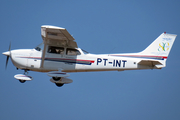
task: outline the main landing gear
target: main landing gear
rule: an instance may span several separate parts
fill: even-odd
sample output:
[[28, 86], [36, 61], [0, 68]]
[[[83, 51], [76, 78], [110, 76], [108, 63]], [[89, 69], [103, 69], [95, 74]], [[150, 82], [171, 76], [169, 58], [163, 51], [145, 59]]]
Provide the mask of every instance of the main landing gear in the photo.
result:
[[72, 80], [65, 77], [59, 77], [55, 76], [57, 77], [52, 76], [52, 79], [49, 80], [57, 85], [55, 86], [61, 87], [65, 84], [72, 83], [73, 81]]
[[55, 82], [56, 86], [61, 87], [65, 84], [63, 83], [58, 83], [59, 80], [59, 82], [60, 82], [62, 78], [60, 77], [52, 77], [52, 78], [54, 81], [58, 81], [57, 82]]
[[56, 84], [56, 86], [61, 87], [65, 84], [71, 83], [74, 81], [70, 80], [72, 79], [66, 78], [70, 76], [68, 73], [60, 71], [50, 71], [52, 72], [48, 72], [47, 75], [53, 78], [50, 79], [51, 82]]

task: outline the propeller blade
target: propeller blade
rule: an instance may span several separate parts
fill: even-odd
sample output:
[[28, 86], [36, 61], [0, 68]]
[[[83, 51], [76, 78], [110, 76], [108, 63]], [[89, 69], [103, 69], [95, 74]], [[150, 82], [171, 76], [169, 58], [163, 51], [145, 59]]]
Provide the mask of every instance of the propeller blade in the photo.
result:
[[11, 42], [10, 42], [8, 51], [9, 53], [9, 55], [7, 56], [5, 69], [7, 69], [8, 61], [9, 61], [9, 57], [11, 57]]
[[6, 68], [7, 69], [8, 62], [9, 58], [9, 56], [7, 56], [6, 63], [5, 69]]
[[7, 51], [11, 51], [11, 41], [9, 45], [9, 50]]

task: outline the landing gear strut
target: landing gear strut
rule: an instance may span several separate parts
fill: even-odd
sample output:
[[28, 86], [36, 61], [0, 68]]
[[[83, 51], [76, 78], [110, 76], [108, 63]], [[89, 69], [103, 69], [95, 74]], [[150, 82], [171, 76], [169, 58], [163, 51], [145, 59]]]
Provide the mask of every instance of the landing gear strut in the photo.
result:
[[26, 68], [24, 71], [24, 75], [28, 75], [28, 70]]

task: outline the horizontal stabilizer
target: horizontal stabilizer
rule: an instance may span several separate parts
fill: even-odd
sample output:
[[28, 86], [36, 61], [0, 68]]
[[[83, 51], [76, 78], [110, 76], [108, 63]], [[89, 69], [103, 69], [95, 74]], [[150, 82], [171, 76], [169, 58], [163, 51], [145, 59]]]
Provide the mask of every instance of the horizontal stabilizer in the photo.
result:
[[154, 67], [156, 65], [163, 65], [161, 62], [153, 60], [142, 60], [137, 64], [142, 65], [144, 65]]

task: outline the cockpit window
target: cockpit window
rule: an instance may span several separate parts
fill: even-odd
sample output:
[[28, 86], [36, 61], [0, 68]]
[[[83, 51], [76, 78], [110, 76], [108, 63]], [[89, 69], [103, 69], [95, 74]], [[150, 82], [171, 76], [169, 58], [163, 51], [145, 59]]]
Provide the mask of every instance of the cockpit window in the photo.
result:
[[40, 51], [41, 51], [41, 48], [37, 47], [36, 46], [35, 50]]
[[42, 51], [44, 46], [44, 44], [43, 43], [39, 44], [36, 48], [35, 46], [35, 50], [40, 51]]
[[48, 48], [48, 53], [60, 54], [63, 55], [64, 53], [64, 48], [60, 47], [50, 46]]
[[72, 56], [80, 55], [81, 54], [77, 49], [73, 49], [67, 48], [66, 54]]

